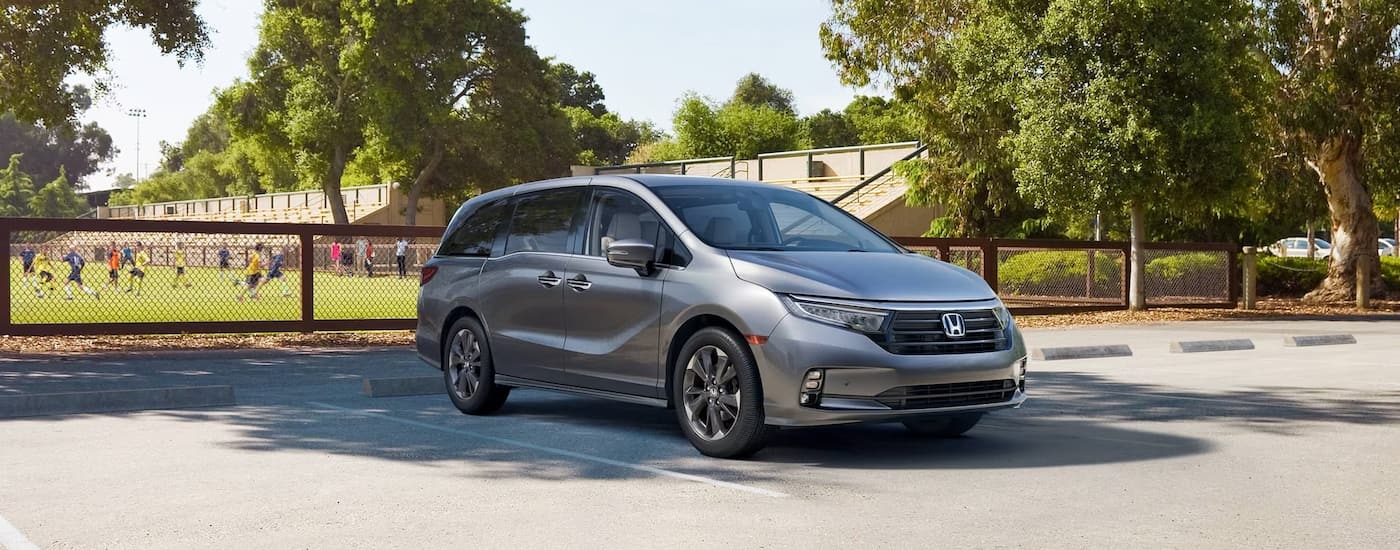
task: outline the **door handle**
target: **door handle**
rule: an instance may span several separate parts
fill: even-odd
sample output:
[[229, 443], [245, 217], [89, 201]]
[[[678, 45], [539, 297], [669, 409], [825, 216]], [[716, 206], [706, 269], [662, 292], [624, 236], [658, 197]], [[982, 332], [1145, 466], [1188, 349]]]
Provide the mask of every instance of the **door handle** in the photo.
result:
[[557, 286], [562, 282], [561, 278], [555, 275], [553, 271], [548, 271], [537, 277], [538, 283], [547, 288], [552, 288]]
[[571, 289], [577, 292], [582, 292], [588, 290], [592, 283], [582, 274], [581, 274], [569, 279], [567, 283]]

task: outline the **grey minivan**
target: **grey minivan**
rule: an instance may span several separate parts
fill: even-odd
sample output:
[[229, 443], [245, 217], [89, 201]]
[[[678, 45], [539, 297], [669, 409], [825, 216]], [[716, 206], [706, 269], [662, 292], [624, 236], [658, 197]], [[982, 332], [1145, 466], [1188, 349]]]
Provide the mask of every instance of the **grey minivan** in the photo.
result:
[[1026, 351], [1011, 315], [984, 281], [972, 272], [908, 250], [838, 208], [808, 194], [772, 185], [727, 179], [642, 174], [568, 178], [518, 185], [467, 200], [451, 219], [437, 254], [422, 267], [416, 345], [420, 358], [442, 370], [450, 401], [465, 414], [490, 414], [500, 409], [513, 387], [536, 388], [673, 408], [683, 432], [700, 452], [715, 457], [744, 457], [759, 450], [775, 427], [899, 421], [917, 434], [945, 437], [963, 435], [988, 411], [1019, 406], [1025, 399]]

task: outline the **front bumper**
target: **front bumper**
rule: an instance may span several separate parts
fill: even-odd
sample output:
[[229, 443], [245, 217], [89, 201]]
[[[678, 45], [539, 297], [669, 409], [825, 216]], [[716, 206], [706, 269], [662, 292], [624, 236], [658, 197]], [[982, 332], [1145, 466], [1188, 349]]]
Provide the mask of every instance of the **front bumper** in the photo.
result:
[[[759, 365], [764, 394], [766, 423], [781, 426], [812, 426], [851, 423], [896, 421], [922, 417], [1019, 407], [1027, 399], [1024, 376], [1026, 350], [1013, 324], [1010, 349], [995, 352], [931, 355], [899, 355], [887, 351], [862, 334], [795, 316], [787, 316], [762, 345], [752, 346]], [[993, 402], [960, 403], [955, 400], [912, 400], [914, 405], [906, 407], [889, 396], [902, 388], [941, 388], [976, 383], [1005, 383], [1010, 380], [1008, 390]], [[811, 369], [823, 369], [822, 399], [814, 404], [804, 405], [799, 402], [805, 377]], [[924, 405], [936, 401], [950, 405]]]

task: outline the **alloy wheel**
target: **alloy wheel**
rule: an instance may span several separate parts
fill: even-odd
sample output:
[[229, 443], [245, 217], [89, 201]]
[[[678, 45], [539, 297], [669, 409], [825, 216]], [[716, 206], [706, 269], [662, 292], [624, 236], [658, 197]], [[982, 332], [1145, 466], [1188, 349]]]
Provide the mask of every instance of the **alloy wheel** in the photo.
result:
[[737, 370], [728, 354], [714, 345], [706, 345], [697, 350], [688, 361], [684, 376], [682, 397], [686, 414], [691, 430], [702, 438], [712, 441], [722, 439], [732, 430], [739, 419], [741, 398]]
[[476, 393], [479, 386], [482, 369], [481, 345], [474, 333], [468, 329], [462, 329], [455, 334], [449, 348], [448, 368], [452, 390], [459, 399], [466, 400]]

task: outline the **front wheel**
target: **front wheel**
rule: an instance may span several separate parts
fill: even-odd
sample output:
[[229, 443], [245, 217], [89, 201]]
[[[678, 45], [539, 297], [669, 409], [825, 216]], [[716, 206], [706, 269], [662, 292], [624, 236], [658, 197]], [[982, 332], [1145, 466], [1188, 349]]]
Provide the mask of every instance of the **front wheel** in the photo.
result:
[[734, 334], [722, 329], [711, 327], [700, 330], [686, 342], [674, 366], [673, 399], [678, 420], [684, 433], [696, 449], [705, 455], [721, 458], [742, 458], [752, 455], [765, 445], [771, 429], [765, 425], [762, 390], [756, 363], [748, 349]]
[[476, 319], [465, 317], [454, 323], [449, 333], [449, 338], [444, 347], [442, 364], [447, 392], [454, 406], [464, 414], [483, 415], [492, 413], [500, 409], [510, 393], [510, 388], [495, 383], [494, 368], [485, 330]]
[[980, 420], [984, 413], [965, 413], [929, 418], [903, 421], [903, 425], [917, 435], [945, 438], [951, 438], [960, 436], [973, 428]]

